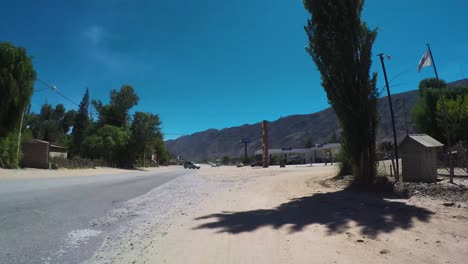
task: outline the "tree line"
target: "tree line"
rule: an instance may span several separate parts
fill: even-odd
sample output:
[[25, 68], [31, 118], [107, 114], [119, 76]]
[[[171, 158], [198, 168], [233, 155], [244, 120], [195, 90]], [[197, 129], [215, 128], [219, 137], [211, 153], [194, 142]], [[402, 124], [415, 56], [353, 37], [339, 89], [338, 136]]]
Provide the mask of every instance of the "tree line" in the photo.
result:
[[419, 131], [424, 132], [447, 145], [447, 138], [444, 123], [444, 111], [442, 105], [442, 100], [444, 100], [446, 110], [448, 130], [451, 143], [455, 143], [459, 141], [468, 141], [468, 87], [464, 86], [459, 86], [448, 88], [446, 82], [442, 80], [438, 80], [434, 78], [429, 78], [420, 82], [419, 87], [420, 98], [412, 110], [412, 118], [416, 125]]
[[[20, 126], [22, 131], [21, 142], [37, 139], [51, 142], [68, 148], [68, 157], [72, 159], [76, 157], [103, 161], [110, 166], [130, 168], [156, 162], [163, 163], [168, 161], [169, 155], [165, 147], [163, 135], [161, 131], [161, 121], [158, 114], [136, 111], [131, 115], [130, 110], [138, 104], [139, 98], [132, 86], [124, 84], [120, 89], [111, 91], [108, 104], [98, 100], [91, 100], [87, 88], [77, 110], [70, 109], [66, 110], [63, 104], [59, 104], [54, 107], [46, 102], [41, 107], [39, 113], [31, 113], [29, 104], [33, 91], [33, 86], [36, 76], [30, 57], [28, 57], [24, 48], [16, 47], [8, 43], [0, 43], [0, 106], [0, 167], [11, 168], [17, 168], [22, 155], [18, 151], [18, 141]], [[89, 116], [91, 108], [95, 109], [97, 113], [96, 119]], [[152, 160], [154, 153], [157, 160]]]

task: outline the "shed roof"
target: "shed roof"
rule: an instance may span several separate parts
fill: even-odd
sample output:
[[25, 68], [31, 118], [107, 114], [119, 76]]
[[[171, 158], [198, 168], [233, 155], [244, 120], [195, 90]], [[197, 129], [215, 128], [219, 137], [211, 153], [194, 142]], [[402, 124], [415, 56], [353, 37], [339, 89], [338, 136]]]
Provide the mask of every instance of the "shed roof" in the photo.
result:
[[410, 134], [412, 135], [408, 135], [408, 137], [414, 140], [422, 145], [426, 147], [441, 147], [445, 145], [435, 139], [426, 134]]
[[50, 147], [55, 148], [66, 150], [68, 149], [65, 147], [53, 144], [50, 144]]

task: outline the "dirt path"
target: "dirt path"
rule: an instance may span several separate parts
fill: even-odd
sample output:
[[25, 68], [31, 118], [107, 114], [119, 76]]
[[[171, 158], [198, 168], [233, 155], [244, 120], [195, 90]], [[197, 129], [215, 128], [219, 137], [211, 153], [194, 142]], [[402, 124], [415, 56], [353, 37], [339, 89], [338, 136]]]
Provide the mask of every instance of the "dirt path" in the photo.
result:
[[180, 216], [172, 219], [171, 224], [163, 234], [154, 236], [146, 243], [151, 243], [151, 250], [133, 263], [322, 263], [468, 263], [468, 208], [466, 202], [452, 207], [444, 207], [441, 201], [418, 198], [404, 199], [385, 199], [374, 195], [349, 193], [322, 182], [335, 174], [335, 168], [330, 167], [299, 167], [259, 169], [245, 168], [202, 168], [197, 176], [208, 182], [219, 183], [202, 202], [188, 209]]

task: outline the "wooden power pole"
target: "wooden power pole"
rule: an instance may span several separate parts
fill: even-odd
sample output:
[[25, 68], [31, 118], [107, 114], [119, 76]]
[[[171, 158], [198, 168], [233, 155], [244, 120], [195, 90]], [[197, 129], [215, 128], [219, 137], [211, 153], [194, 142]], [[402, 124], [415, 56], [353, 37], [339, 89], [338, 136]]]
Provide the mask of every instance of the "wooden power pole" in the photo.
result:
[[262, 122], [262, 129], [263, 133], [262, 134], [263, 152], [263, 166], [264, 168], [268, 168], [269, 166], [269, 162], [268, 143], [268, 130], [267, 121], [265, 120], [263, 121]]
[[398, 147], [397, 136], [396, 132], [394, 115], [391, 96], [390, 91], [388, 80], [385, 67], [383, 55], [381, 52], [379, 55], [383, 70], [387, 91], [389, 105], [391, 116], [392, 125], [394, 141], [394, 151], [396, 164], [395, 173], [395, 181], [398, 182], [399, 180], [399, 162]]

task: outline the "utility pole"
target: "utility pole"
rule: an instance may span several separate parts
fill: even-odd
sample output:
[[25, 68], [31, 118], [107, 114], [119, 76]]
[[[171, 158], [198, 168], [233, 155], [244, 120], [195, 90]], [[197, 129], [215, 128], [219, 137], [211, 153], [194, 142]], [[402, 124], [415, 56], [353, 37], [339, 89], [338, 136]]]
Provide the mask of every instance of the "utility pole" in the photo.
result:
[[384, 61], [383, 53], [380, 53], [379, 55], [383, 70], [386, 85], [388, 97], [389, 105], [391, 116], [392, 125], [394, 141], [394, 147], [396, 163], [395, 176], [395, 181], [398, 182], [399, 180], [399, 164], [398, 147], [396, 131], [395, 124], [394, 115], [391, 97], [388, 80]]
[[265, 120], [263, 121], [262, 122], [262, 134], [263, 152], [263, 168], [268, 168], [269, 166], [269, 162], [268, 143], [268, 124], [266, 120]]
[[[439, 94], [442, 106], [444, 118], [444, 123], [449, 153], [449, 165], [450, 183], [453, 183], [454, 170], [452, 160], [452, 156], [450, 148], [451, 146], [450, 135], [449, 133], [447, 113], [445, 102], [445, 100], [443, 97], [442, 91], [442, 87], [437, 87], [439, 91]], [[440, 83], [435, 63], [430, 46], [428, 43], [427, 46], [434, 70], [437, 81], [437, 86], [440, 86]]]
[[21, 118], [19, 131], [17, 145], [17, 151], [16, 156], [18, 164], [20, 163], [19, 157], [20, 155], [21, 138], [22, 132], [23, 122], [24, 118], [24, 114], [26, 110], [26, 108], [23, 112], [22, 110], [22, 114]]
[[245, 144], [244, 145], [244, 161], [247, 161], [248, 156], [247, 147], [248, 143], [250, 143], [250, 138], [245, 137], [241, 139], [241, 143]]

